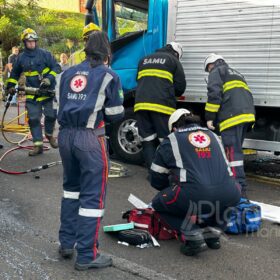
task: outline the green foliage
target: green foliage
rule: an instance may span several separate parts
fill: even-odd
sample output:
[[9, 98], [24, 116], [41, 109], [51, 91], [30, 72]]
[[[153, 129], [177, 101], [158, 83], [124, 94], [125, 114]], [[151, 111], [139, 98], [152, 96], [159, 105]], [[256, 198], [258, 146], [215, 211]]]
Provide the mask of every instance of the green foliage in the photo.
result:
[[[0, 36], [3, 42], [2, 47], [2, 54], [5, 58], [10, 54], [11, 48], [16, 45], [22, 45], [20, 38], [21, 33], [24, 29], [29, 27], [33, 29], [38, 33], [39, 39], [39, 46], [48, 50], [58, 57], [61, 52], [69, 53], [81, 48], [82, 42], [81, 35], [84, 24], [84, 17], [82, 14], [65, 12], [59, 12], [40, 8], [37, 4], [38, 0], [32, 0], [26, 1], [18, 0], [10, 1], [0, 0]], [[73, 46], [70, 51], [66, 44], [67, 39], [73, 41]]]

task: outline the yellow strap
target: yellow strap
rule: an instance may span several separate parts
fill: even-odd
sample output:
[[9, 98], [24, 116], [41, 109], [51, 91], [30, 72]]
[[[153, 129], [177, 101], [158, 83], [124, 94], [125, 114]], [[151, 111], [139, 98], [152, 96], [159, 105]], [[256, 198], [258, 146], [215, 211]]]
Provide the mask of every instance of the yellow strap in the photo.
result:
[[139, 71], [137, 79], [139, 79], [146, 76], [153, 76], [161, 78], [168, 79], [172, 84], [173, 82], [173, 74], [169, 72], [164, 70], [152, 69], [148, 69], [140, 71]]
[[54, 76], [55, 78], [57, 74], [57, 73], [53, 71], [50, 71], [49, 74]]
[[33, 72], [29, 71], [31, 72], [24, 72], [24, 74], [26, 77], [37, 76], [39, 75], [39, 72], [37, 71], [31, 71]]
[[251, 92], [248, 86], [245, 82], [237, 80], [233, 80], [233, 81], [226, 82], [223, 86], [223, 91], [224, 93], [229, 90], [235, 88], [243, 88], [250, 92]]
[[43, 69], [42, 73], [43, 75], [49, 72], [51, 70], [49, 69], [51, 68], [47, 67]]
[[10, 78], [8, 78], [7, 81], [7, 83], [11, 83], [16, 84], [18, 83], [16, 79]]
[[207, 111], [217, 113], [215, 112], [219, 112], [218, 111], [220, 107], [220, 106], [219, 104], [207, 103], [206, 102], [205, 109]]
[[136, 103], [134, 107], [134, 112], [141, 110], [146, 110], [153, 111], [165, 114], [171, 115], [177, 109], [174, 109], [174, 108], [162, 105], [153, 103]]
[[242, 114], [228, 119], [220, 123], [220, 131], [222, 131], [233, 126], [235, 126], [242, 123], [253, 122], [255, 122], [255, 115], [253, 114]]
[[35, 141], [34, 144], [34, 146], [42, 146], [43, 144], [43, 142], [41, 141]]
[[26, 99], [27, 99], [38, 101], [39, 102], [47, 99], [51, 97], [46, 96], [35, 98], [37, 99], [34, 99], [34, 95], [26, 95]]

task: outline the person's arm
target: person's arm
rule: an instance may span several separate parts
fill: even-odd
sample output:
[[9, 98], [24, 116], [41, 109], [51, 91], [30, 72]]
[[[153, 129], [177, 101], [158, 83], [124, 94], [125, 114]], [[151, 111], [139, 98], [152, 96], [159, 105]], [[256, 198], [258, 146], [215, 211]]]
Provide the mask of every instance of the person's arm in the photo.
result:
[[207, 88], [208, 91], [207, 95], [208, 97], [207, 102], [205, 106], [205, 117], [206, 121], [212, 122], [212, 126], [216, 118], [216, 116], [220, 108], [222, 99], [223, 89], [223, 82], [220, 73], [219, 69], [215, 69], [209, 74]]
[[43, 75], [44, 77], [44, 79], [49, 79], [51, 85], [54, 86], [55, 84], [56, 78], [55, 80], [57, 73], [58, 75], [61, 71], [61, 67], [60, 66], [55, 59], [51, 54], [50, 52], [45, 51], [46, 53], [46, 63], [49, 69], [49, 71], [45, 74], [47, 75]]
[[158, 148], [155, 154], [150, 170], [150, 182], [152, 186], [153, 187], [159, 191], [169, 187], [169, 180], [170, 170], [168, 165], [169, 159], [169, 157], [171, 153], [170, 149], [171, 149], [169, 140], [165, 139]]
[[173, 82], [175, 93], [176, 96], [178, 97], [182, 95], [185, 92], [186, 86], [187, 85], [186, 82], [184, 70], [182, 66], [182, 65], [179, 60], [177, 61], [176, 62], [176, 68], [175, 72], [173, 76]]
[[[124, 117], [123, 96], [123, 92], [119, 77], [115, 74], [114, 76], [106, 87], [105, 92], [106, 97], [104, 106], [105, 120], [107, 122], [114, 122], [119, 120], [123, 118]], [[104, 78], [104, 79], [108, 79], [113, 76], [109, 73], [107, 73]]]

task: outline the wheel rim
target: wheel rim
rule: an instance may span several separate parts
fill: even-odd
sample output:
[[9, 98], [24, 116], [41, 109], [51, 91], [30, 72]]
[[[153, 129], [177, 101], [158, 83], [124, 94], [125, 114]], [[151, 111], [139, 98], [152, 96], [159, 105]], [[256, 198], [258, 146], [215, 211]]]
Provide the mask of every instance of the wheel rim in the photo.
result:
[[142, 150], [142, 146], [138, 132], [138, 129], [136, 125], [136, 120], [132, 119], [127, 119], [121, 124], [118, 130], [118, 142], [122, 150], [127, 153], [133, 155], [137, 154]]

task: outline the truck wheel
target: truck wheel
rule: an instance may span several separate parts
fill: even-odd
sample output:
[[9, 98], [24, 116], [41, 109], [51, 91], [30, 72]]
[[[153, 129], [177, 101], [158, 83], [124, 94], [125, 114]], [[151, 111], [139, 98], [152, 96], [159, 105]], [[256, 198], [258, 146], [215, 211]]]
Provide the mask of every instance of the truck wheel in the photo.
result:
[[126, 109], [124, 120], [114, 123], [110, 135], [110, 145], [113, 151], [117, 156], [117, 157], [126, 162], [134, 164], [142, 164], [144, 161], [142, 154], [142, 146], [138, 132], [138, 129], [135, 117], [132, 108]]

